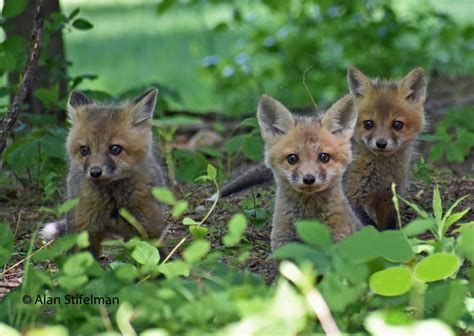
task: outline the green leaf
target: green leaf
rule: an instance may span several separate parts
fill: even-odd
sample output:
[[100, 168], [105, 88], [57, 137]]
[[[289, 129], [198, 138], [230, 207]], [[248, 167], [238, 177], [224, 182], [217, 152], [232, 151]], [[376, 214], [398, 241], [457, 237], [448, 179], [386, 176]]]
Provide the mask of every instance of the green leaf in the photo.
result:
[[138, 263], [143, 265], [150, 264], [155, 265], [159, 263], [160, 257], [158, 250], [153, 246], [148, 243], [143, 241], [139, 241], [130, 256]]
[[190, 269], [188, 264], [182, 261], [171, 261], [173, 262], [168, 262], [164, 264], [159, 265], [159, 271], [165, 275], [167, 279], [172, 279], [181, 276], [187, 276], [189, 275], [189, 271]]
[[464, 162], [464, 154], [463, 150], [459, 146], [455, 144], [451, 144], [448, 149], [446, 155], [447, 153], [447, 158], [449, 162], [454, 163], [460, 163]]
[[161, 187], [157, 187], [152, 189], [152, 193], [155, 198], [160, 201], [167, 204], [174, 205], [177, 203], [176, 199], [174, 195], [168, 188]]
[[351, 304], [358, 302], [361, 298], [362, 294], [364, 294], [366, 286], [364, 282], [359, 283], [353, 286], [346, 283], [347, 282], [332, 273], [327, 273], [324, 277], [318, 287], [326, 300], [331, 311], [338, 312], [342, 312]]
[[17, 61], [14, 55], [10, 53], [2, 53], [4, 54], [0, 55], [0, 69], [5, 70], [3, 71], [9, 72], [15, 70], [17, 62]]
[[174, 206], [173, 208], [172, 215], [174, 218], [178, 218], [180, 217], [187, 211], [188, 207], [188, 202], [186, 201], [178, 201]]
[[264, 143], [261, 137], [259, 136], [253, 135], [249, 135], [244, 138], [242, 145], [243, 152], [245, 156], [249, 159], [253, 161], [259, 161], [263, 159], [264, 151]]
[[184, 259], [188, 262], [191, 263], [198, 261], [204, 257], [208, 252], [210, 248], [210, 243], [206, 240], [197, 240], [184, 250], [183, 255]]
[[305, 242], [309, 244], [314, 246], [323, 248], [324, 250], [328, 250], [332, 246], [332, 242], [331, 235], [329, 231], [326, 226], [317, 221], [297, 221], [295, 224], [297, 233], [300, 238]]
[[372, 291], [373, 291], [377, 294], [384, 296], [398, 296], [407, 293], [410, 289], [412, 285], [412, 274], [410, 269], [405, 267], [395, 267], [393, 268], [389, 268], [375, 273], [370, 276], [369, 281], [369, 285]]
[[380, 256], [392, 262], [405, 262], [414, 258], [414, 255], [409, 242], [403, 233], [399, 231], [392, 230], [382, 232], [376, 241], [374, 248], [379, 251]]
[[87, 270], [94, 262], [94, 258], [90, 252], [81, 252], [71, 256], [67, 258], [64, 264], [63, 269], [64, 273], [69, 276], [76, 276], [84, 274]]
[[400, 199], [406, 204], [414, 210], [417, 214], [419, 216], [423, 218], [427, 218], [430, 217], [428, 213], [425, 210], [414, 203], [410, 202], [407, 200], [399, 196], [397, 197]]
[[442, 213], [442, 205], [441, 198], [438, 185], [436, 186], [433, 191], [433, 196], [432, 205], [435, 218], [437, 224], [441, 223]]
[[125, 263], [121, 263], [123, 264], [120, 264], [114, 268], [114, 273], [117, 278], [127, 283], [131, 283], [136, 279], [138, 275], [138, 271], [136, 267], [133, 265]]
[[13, 232], [8, 224], [4, 223], [0, 223], [0, 267], [3, 268], [3, 266], [7, 264], [13, 254], [14, 236]]
[[79, 14], [80, 10], [80, 8], [77, 8], [73, 10], [68, 17], [69, 20], [73, 19], [75, 17]]
[[3, 1], [4, 5], [2, 11], [2, 16], [5, 18], [11, 18], [16, 16], [23, 12], [26, 6], [28, 0], [11, 0], [9, 1]]
[[338, 243], [336, 248], [339, 254], [349, 260], [357, 263], [366, 262], [371, 260], [381, 255], [378, 250], [374, 248], [374, 243], [379, 236], [379, 232], [372, 226], [366, 226], [366, 227], [343, 240]]
[[77, 276], [64, 275], [66, 276], [62, 276], [58, 277], [58, 281], [59, 285], [69, 291], [72, 291], [82, 287], [83, 286], [87, 283], [89, 279], [87, 275], [81, 275]]
[[459, 237], [458, 236], [457, 245], [457, 249], [461, 254], [472, 262], [474, 262], [474, 226], [470, 226], [470, 227], [463, 231]]
[[73, 199], [69, 199], [59, 206], [58, 211], [59, 214], [63, 214], [68, 212], [72, 209], [79, 204], [79, 198], [75, 198]]
[[425, 232], [430, 229], [434, 228], [435, 224], [434, 220], [431, 218], [418, 218], [412, 221], [402, 228], [402, 232], [408, 237], [413, 237]]
[[231, 219], [228, 225], [228, 231], [226, 235], [224, 235], [223, 240], [224, 245], [228, 247], [233, 246], [239, 243], [247, 227], [247, 222], [246, 217], [242, 214], [235, 214]]
[[198, 239], [203, 239], [207, 233], [208, 232], [208, 228], [205, 227], [191, 226], [189, 228], [190, 233], [192, 234], [193, 238]]
[[215, 180], [217, 175], [217, 171], [215, 167], [210, 164], [208, 164], [207, 169], [207, 176], [213, 180]]
[[197, 225], [200, 223], [198, 222], [193, 219], [189, 217], [185, 217], [183, 220], [183, 224], [186, 225]]
[[80, 18], [79, 18], [75, 20], [74, 20], [72, 24], [76, 29], [83, 30], [88, 30], [93, 28], [93, 25], [88, 21], [84, 19]]
[[470, 207], [459, 212], [453, 214], [449, 216], [446, 220], [444, 224], [443, 231], [443, 235], [445, 235], [451, 226], [465, 216], [470, 210]]
[[421, 281], [427, 282], [431, 282], [441, 280], [446, 278], [450, 276], [455, 273], [459, 269], [460, 263], [458, 258], [456, 255], [448, 253], [436, 253], [423, 259], [417, 263], [414, 269], [414, 273], [417, 279]]
[[280, 247], [272, 253], [272, 257], [276, 259], [289, 259], [294, 261], [297, 263], [303, 263], [308, 261], [312, 262], [315, 266], [318, 274], [325, 274], [330, 268], [330, 264], [329, 257], [325, 254], [313, 248], [303, 244], [299, 243], [295, 243], [291, 242], [284, 245]]
[[64, 256], [65, 252], [69, 250], [76, 245], [77, 241], [77, 234], [70, 234], [72, 235], [67, 235], [59, 238], [47, 247], [42, 249], [32, 256], [32, 260], [37, 262], [39, 261], [50, 260], [60, 256]]
[[21, 336], [22, 334], [14, 328], [4, 323], [0, 322], [0, 335], [7, 336]]

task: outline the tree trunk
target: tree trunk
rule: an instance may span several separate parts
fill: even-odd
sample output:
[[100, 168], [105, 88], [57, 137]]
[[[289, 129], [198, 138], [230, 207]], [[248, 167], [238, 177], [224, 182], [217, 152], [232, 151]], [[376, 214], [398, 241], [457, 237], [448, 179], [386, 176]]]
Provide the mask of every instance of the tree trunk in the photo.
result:
[[[58, 121], [64, 121], [67, 117], [65, 111], [61, 109], [46, 110], [41, 101], [34, 96], [35, 90], [39, 88], [50, 88], [58, 84], [59, 94], [59, 99], [64, 98], [67, 93], [67, 71], [62, 30], [52, 32], [45, 27], [43, 42], [40, 57], [40, 62], [37, 71], [37, 75], [25, 102], [29, 105], [29, 113], [38, 114], [52, 113], [57, 117]], [[28, 0], [26, 7], [21, 14], [13, 18], [9, 25], [5, 27], [7, 38], [14, 35], [22, 37], [25, 41], [29, 41], [33, 24], [33, 18], [36, 1]], [[45, 15], [47, 19], [54, 13], [61, 13], [59, 0], [47, 0], [44, 5]], [[11, 72], [8, 76], [9, 85], [18, 85], [20, 73], [16, 72]], [[16, 0], [5, 0], [5, 3], [11, 1], [18, 1]]]

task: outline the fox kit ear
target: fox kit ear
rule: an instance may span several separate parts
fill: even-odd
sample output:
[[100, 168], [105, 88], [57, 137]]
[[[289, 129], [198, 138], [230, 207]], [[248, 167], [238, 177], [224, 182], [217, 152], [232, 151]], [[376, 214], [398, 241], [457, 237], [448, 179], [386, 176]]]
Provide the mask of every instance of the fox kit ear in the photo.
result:
[[136, 125], [140, 124], [145, 121], [151, 119], [153, 115], [156, 103], [158, 93], [158, 89], [152, 88], [133, 100], [132, 105], [131, 111], [133, 118], [133, 124]]
[[343, 136], [348, 138], [352, 137], [357, 120], [357, 111], [354, 104], [354, 98], [350, 95], [346, 95], [331, 106], [326, 112], [323, 116], [321, 120], [321, 124], [332, 133], [338, 136]]
[[356, 97], [361, 97], [365, 96], [365, 93], [371, 84], [370, 79], [361, 71], [353, 66], [349, 66], [347, 74], [347, 79], [350, 93]]
[[289, 111], [279, 102], [270, 96], [268, 95], [262, 95], [259, 101], [257, 112], [257, 116], [262, 136], [265, 142], [271, 141], [286, 133], [295, 126], [295, 121], [290, 111]]
[[67, 105], [67, 109], [70, 117], [73, 123], [74, 123], [77, 118], [78, 108], [81, 106], [86, 105], [93, 104], [93, 101], [88, 98], [85, 94], [79, 91], [72, 91], [69, 97]]
[[417, 68], [408, 73], [401, 81], [400, 86], [404, 91], [406, 99], [411, 102], [416, 103], [420, 102], [424, 103], [426, 96], [426, 92], [427, 84], [426, 80], [424, 76], [424, 72], [423, 68]]

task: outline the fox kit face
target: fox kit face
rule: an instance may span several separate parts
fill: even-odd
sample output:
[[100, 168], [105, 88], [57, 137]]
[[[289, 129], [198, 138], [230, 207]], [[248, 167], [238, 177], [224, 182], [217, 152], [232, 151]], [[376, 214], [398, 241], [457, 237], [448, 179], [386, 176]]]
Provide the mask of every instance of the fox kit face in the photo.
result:
[[296, 118], [280, 103], [269, 96], [263, 95], [260, 100], [257, 115], [262, 137], [265, 142], [266, 163], [276, 175], [285, 181], [296, 191], [309, 194], [326, 190], [341, 178], [347, 166], [352, 158], [351, 154], [350, 141], [356, 121], [356, 115], [352, 97], [346, 96], [337, 102], [320, 118]]
[[121, 106], [101, 106], [95, 104], [81, 92], [72, 92], [68, 102], [68, 110], [72, 123], [67, 140], [67, 148], [71, 162], [71, 166], [83, 172], [84, 176], [95, 182], [118, 180], [129, 176], [144, 159], [151, 149], [152, 139], [151, 128], [147, 121], [152, 117], [156, 101], [157, 89], [152, 89], [128, 104]]
[[423, 69], [419, 68], [412, 71], [404, 77], [401, 81], [397, 82], [370, 79], [359, 70], [351, 66], [348, 71], [348, 81], [350, 90], [355, 98], [355, 102], [358, 113], [358, 119], [355, 134], [356, 141], [361, 142], [374, 154], [384, 156], [389, 156], [416, 138], [423, 128], [424, 122], [423, 106], [426, 96], [426, 83]]

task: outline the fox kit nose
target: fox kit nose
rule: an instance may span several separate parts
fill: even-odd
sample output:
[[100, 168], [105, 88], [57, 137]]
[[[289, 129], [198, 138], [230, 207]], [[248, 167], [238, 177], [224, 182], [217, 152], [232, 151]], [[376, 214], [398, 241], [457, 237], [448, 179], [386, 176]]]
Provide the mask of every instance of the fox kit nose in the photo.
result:
[[387, 141], [384, 139], [378, 139], [376, 142], [376, 146], [380, 149], [385, 149], [387, 145]]
[[315, 177], [313, 175], [309, 174], [308, 174], [303, 177], [303, 183], [309, 185], [313, 184], [315, 181]]
[[89, 172], [91, 177], [94, 178], [99, 178], [102, 174], [102, 169], [99, 167], [91, 167]]

